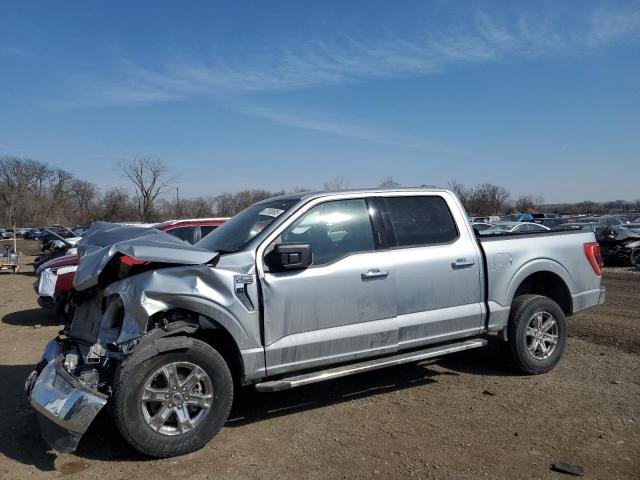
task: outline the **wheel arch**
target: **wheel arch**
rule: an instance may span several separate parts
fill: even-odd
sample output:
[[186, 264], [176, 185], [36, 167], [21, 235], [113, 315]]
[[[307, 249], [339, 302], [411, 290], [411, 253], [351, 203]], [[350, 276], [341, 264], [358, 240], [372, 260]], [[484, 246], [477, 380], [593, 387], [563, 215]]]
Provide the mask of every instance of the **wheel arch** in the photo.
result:
[[208, 344], [216, 350], [223, 358], [227, 364], [234, 380], [234, 382], [243, 383], [246, 376], [245, 364], [240, 349], [236, 340], [229, 330], [220, 323], [214, 319], [203, 315], [199, 315], [199, 327], [191, 336]]
[[[246, 376], [246, 371], [239, 340], [221, 320], [191, 309], [176, 308], [157, 313], [154, 317], [150, 318], [149, 325], [154, 324], [164, 331], [162, 339], [174, 339], [181, 338], [187, 341], [195, 339], [205, 342], [213, 348], [222, 356], [230, 370], [235, 381], [243, 383]], [[161, 351], [183, 348], [181, 343], [177, 341], [175, 348], [171, 342]], [[148, 327], [147, 332], [152, 330]]]
[[538, 263], [536, 266], [523, 267], [514, 277], [509, 288], [508, 296], [511, 305], [516, 297], [526, 294], [535, 294], [545, 296], [555, 301], [561, 308], [567, 317], [573, 313], [573, 302], [570, 285], [572, 284], [571, 278], [568, 272], [560, 265], [555, 262], [546, 261], [542, 264]]

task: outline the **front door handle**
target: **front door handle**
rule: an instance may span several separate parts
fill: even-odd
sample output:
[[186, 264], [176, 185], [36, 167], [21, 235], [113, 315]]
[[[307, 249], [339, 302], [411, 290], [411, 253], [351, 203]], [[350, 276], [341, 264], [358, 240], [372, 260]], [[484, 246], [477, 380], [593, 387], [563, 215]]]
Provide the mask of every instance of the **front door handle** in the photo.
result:
[[371, 269], [366, 272], [361, 274], [361, 279], [364, 280], [376, 279], [381, 278], [385, 278], [388, 276], [388, 272], [377, 269]]
[[476, 263], [472, 261], [468, 261], [464, 258], [460, 258], [453, 262], [451, 264], [452, 269], [460, 269], [467, 268], [472, 266]]

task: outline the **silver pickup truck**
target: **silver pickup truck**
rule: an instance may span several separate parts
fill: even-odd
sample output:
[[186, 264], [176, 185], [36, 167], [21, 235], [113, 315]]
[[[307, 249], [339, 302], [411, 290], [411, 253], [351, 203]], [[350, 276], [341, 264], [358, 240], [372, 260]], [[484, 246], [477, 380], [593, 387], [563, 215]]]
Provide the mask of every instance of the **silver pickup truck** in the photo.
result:
[[592, 231], [509, 234], [479, 239], [474, 233], [461, 203], [451, 191], [440, 189], [379, 189], [295, 194], [265, 200], [247, 208], [193, 246], [153, 228], [119, 240], [117, 227], [102, 223], [88, 230], [85, 243], [107, 231], [115, 243], [102, 249], [79, 244], [83, 254], [76, 276], [75, 317], [50, 344], [25, 386], [47, 442], [59, 451], [73, 451], [98, 412], [109, 402], [112, 419], [125, 440], [142, 453], [162, 457], [184, 454], [204, 446], [226, 422], [236, 386], [253, 385], [262, 393], [283, 390], [379, 368], [427, 359], [487, 345], [490, 334], [504, 342], [505, 362], [528, 374], [546, 373], [560, 361], [566, 343], [566, 316], [604, 302], [600, 253]]

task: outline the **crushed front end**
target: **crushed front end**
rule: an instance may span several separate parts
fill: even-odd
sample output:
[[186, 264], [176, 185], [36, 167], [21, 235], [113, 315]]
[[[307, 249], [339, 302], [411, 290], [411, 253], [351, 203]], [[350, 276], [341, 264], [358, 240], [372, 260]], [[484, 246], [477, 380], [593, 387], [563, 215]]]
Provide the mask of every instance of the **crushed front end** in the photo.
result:
[[[214, 253], [186, 247], [176, 238], [158, 231], [157, 247], [153, 243], [140, 245], [143, 240], [138, 238], [103, 248], [83, 258], [78, 267], [74, 292], [69, 300], [73, 307], [73, 319], [67, 322], [57, 337], [48, 343], [41, 359], [25, 382], [25, 391], [32, 406], [36, 411], [43, 438], [51, 447], [61, 452], [70, 452], [75, 450], [81, 438], [113, 393], [113, 378], [121, 362], [133, 353], [136, 347], [154, 343], [161, 337], [194, 330], [193, 324], [198, 322], [197, 316], [182, 313], [159, 300], [151, 302], [146, 289], [155, 284], [154, 280], [162, 269], [207, 271], [209, 267], [201, 264], [214, 257]], [[164, 279], [158, 279], [159, 286], [168, 282]], [[122, 253], [127, 247], [131, 257]], [[147, 258], [151, 252], [154, 262]], [[145, 259], [139, 261], [133, 254]], [[148, 242], [152, 234], [143, 239]], [[168, 287], [172, 292], [178, 288]]]
[[74, 451], [80, 439], [101, 409], [106, 405], [108, 396], [103, 383], [101, 386], [99, 370], [94, 366], [79, 364], [80, 350], [72, 340], [58, 337], [48, 343], [41, 360], [26, 380], [25, 389], [31, 404], [36, 412], [42, 435], [46, 442], [55, 449], [63, 453]]

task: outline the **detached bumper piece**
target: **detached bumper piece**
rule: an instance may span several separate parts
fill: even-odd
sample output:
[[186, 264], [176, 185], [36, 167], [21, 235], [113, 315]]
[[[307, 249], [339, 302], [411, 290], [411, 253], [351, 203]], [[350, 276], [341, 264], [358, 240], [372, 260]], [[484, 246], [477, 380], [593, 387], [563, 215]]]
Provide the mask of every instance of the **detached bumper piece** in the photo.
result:
[[[96, 416], [107, 402], [107, 396], [84, 385], [68, 373], [63, 366], [63, 357], [61, 353], [59, 343], [57, 353], [50, 343], [47, 348], [43, 361], [48, 361], [40, 373], [32, 372], [26, 381], [25, 388], [31, 404], [36, 411], [38, 420], [43, 438], [54, 449], [62, 453], [67, 453], [75, 450], [82, 436]], [[52, 357], [48, 360], [47, 353]]]

